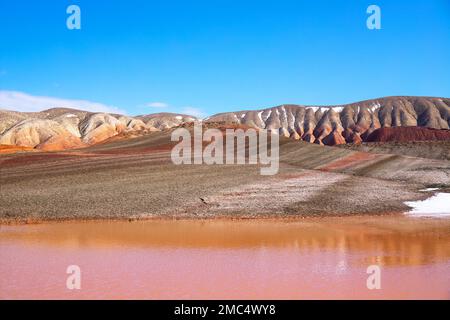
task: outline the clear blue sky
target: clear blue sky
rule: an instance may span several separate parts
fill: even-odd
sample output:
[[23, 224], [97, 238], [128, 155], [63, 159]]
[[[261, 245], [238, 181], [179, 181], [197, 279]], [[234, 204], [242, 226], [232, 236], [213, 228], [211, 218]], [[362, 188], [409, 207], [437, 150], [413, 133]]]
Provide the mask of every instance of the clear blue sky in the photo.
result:
[[[323, 0], [319, 1], [264, 1], [126, 0], [0, 0], [0, 90], [20, 91], [32, 95], [94, 101], [118, 107], [132, 114], [166, 111], [180, 111], [186, 107], [198, 108], [206, 114], [249, 108], [260, 108], [286, 103], [311, 104], [339, 104], [390, 95], [421, 95], [450, 97], [450, 0], [404, 1], [400, 0], [346, 1]], [[66, 9], [72, 3], [81, 7], [82, 29], [74, 32], [66, 28]], [[366, 9], [371, 3], [380, 6], [382, 15], [382, 30], [366, 29]], [[162, 102], [171, 105], [167, 108], [152, 108], [144, 105], [152, 102]]]

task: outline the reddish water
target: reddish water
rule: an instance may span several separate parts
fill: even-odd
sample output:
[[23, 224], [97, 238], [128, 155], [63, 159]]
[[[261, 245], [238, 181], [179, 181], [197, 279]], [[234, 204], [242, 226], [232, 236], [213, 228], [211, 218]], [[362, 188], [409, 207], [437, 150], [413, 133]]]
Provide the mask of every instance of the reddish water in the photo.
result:
[[[427, 298], [450, 299], [450, 219], [419, 219], [403, 217], [382, 217], [356, 218], [328, 218], [297, 221], [174, 221], [58, 223], [20, 226], [0, 226], [0, 299], [30, 298], [35, 299], [128, 298], [175, 299], [294, 299], [331, 298], [370, 299], [387, 298], [400, 299]], [[381, 266], [381, 290], [368, 290], [366, 286], [366, 268], [373, 263]], [[81, 290], [66, 289], [67, 265], [78, 265], [81, 269]]]

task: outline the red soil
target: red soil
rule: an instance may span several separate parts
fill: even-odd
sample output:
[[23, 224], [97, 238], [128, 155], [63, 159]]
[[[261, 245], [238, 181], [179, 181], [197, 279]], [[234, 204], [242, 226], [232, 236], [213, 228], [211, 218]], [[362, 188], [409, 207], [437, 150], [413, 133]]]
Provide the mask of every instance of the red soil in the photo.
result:
[[420, 127], [386, 127], [377, 129], [370, 134], [365, 142], [399, 142], [422, 141], [438, 141], [450, 140], [450, 130], [442, 129], [436, 129]]
[[360, 163], [370, 161], [380, 157], [380, 155], [376, 154], [365, 153], [359, 152], [355, 153], [341, 159], [336, 160], [320, 168], [321, 170], [326, 171], [332, 171], [345, 169], [354, 166], [358, 165]]

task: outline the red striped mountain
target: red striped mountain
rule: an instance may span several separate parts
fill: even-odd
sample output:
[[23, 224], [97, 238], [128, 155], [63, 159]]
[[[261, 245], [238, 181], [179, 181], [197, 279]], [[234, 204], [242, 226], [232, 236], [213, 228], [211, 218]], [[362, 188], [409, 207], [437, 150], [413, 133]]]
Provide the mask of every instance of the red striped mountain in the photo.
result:
[[[278, 130], [281, 135], [292, 138], [318, 144], [332, 145], [348, 143], [359, 143], [363, 141], [368, 141], [368, 137], [379, 128], [402, 127], [418, 127], [449, 130], [450, 124], [450, 98], [422, 97], [403, 97], [390, 97], [368, 100], [345, 105], [325, 106], [282, 105], [276, 107], [258, 110], [233, 112], [217, 114], [206, 119], [205, 122], [220, 122], [240, 124], [263, 129]], [[390, 135], [392, 139], [397, 135]], [[422, 138], [423, 134], [417, 137]]]

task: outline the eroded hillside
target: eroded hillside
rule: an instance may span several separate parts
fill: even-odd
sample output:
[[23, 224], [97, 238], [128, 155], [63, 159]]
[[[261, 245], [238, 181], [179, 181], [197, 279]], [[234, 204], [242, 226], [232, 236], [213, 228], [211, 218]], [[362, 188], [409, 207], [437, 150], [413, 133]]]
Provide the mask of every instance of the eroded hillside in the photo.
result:
[[62, 108], [55, 108], [40, 112], [30, 113], [24, 113], [4, 110], [0, 110], [0, 145], [8, 145], [46, 150], [61, 150], [84, 147], [96, 144], [118, 135], [133, 132], [144, 134], [174, 127], [187, 122], [197, 121], [195, 117], [186, 115], [167, 113], [133, 117], [103, 113], [93, 113], [74, 109]]
[[236, 123], [264, 129], [277, 130], [283, 136], [318, 144], [333, 145], [348, 143], [359, 143], [363, 141], [368, 141], [371, 134], [379, 128], [390, 127], [423, 127], [437, 129], [450, 129], [450, 99], [446, 98], [411, 97], [388, 97], [359, 102], [346, 105], [332, 106], [315, 106], [283, 105], [261, 110], [232, 112], [219, 114], [206, 118], [206, 122], [221, 122]]

